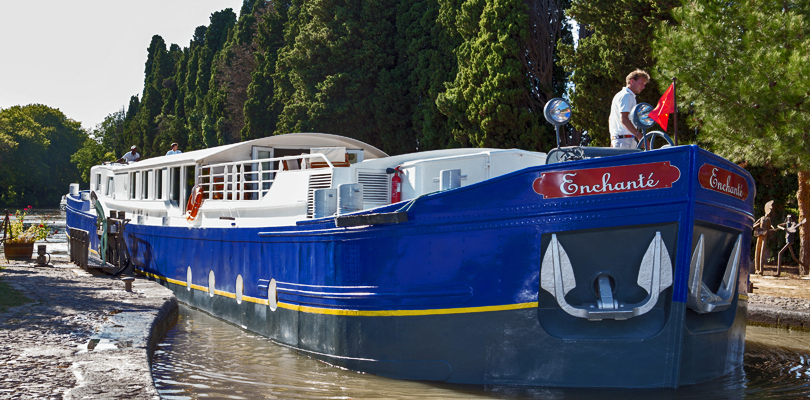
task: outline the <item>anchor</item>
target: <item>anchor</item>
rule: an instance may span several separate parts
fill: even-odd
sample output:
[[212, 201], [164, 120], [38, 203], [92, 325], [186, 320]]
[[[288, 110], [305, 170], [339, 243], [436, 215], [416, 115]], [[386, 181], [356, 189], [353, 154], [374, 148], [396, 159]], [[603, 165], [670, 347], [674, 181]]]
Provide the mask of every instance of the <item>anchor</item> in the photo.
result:
[[669, 254], [659, 232], [658, 231], [650, 244], [641, 262], [637, 284], [647, 292], [647, 297], [638, 304], [624, 304], [613, 298], [610, 277], [606, 275], [601, 275], [597, 278], [598, 296], [596, 303], [584, 304], [577, 306], [569, 304], [565, 299], [565, 295], [577, 286], [571, 262], [565, 251], [558, 241], [556, 234], [552, 234], [551, 242], [547, 249], [541, 265], [541, 287], [554, 296], [561, 308], [570, 315], [592, 321], [607, 319], [624, 320], [645, 314], [651, 310], [658, 301], [660, 293], [672, 285], [672, 265]]
[[738, 236], [736, 243], [728, 260], [723, 280], [717, 293], [712, 292], [703, 281], [704, 265], [704, 235], [701, 234], [692, 256], [689, 279], [688, 283], [689, 291], [687, 298], [687, 307], [701, 314], [722, 311], [728, 308], [731, 304], [732, 299], [736, 286], [737, 279], [736, 278], [740, 259], [742, 234]]

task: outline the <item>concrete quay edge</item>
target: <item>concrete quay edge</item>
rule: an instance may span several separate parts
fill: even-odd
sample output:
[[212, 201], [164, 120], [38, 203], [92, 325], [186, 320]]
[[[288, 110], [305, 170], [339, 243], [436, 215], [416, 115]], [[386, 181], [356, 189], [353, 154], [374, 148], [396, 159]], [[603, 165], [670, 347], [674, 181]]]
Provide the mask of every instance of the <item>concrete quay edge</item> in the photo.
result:
[[781, 306], [770, 304], [749, 303], [747, 315], [747, 323], [751, 325], [780, 328], [785, 328], [799, 330], [810, 331], [810, 312], [797, 309], [788, 309]]
[[8, 376], [4, 384], [0, 382], [0, 398], [62, 398], [66, 399], [105, 398], [160, 399], [152, 377], [151, 360], [160, 338], [178, 315], [178, 301], [171, 291], [158, 283], [136, 275], [132, 292], [126, 292], [120, 278], [89, 273], [63, 260], [55, 260], [50, 267], [33, 267], [29, 263], [3, 261], [0, 276], [14, 288], [29, 297], [33, 302], [10, 309], [0, 315], [0, 338], [4, 340], [0, 362], [0, 374]]

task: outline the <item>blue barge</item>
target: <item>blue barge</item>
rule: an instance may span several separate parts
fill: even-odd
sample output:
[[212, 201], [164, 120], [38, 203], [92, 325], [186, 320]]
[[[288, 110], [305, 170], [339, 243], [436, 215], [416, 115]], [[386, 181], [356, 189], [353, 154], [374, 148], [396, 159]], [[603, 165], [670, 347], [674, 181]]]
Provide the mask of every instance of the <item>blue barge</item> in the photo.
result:
[[[558, 149], [546, 154], [515, 150], [451, 149], [390, 157], [364, 143], [330, 134], [291, 134], [126, 164], [109, 164], [92, 168], [90, 191], [67, 196], [67, 226], [94, 232], [109, 212], [126, 213], [124, 236], [129, 261], [137, 271], [171, 288], [180, 300], [304, 354], [341, 367], [395, 378], [477, 384], [507, 384], [576, 387], [678, 387], [723, 376], [742, 366], [745, 338], [749, 256], [755, 187], [751, 176], [739, 166], [695, 146], [677, 146], [648, 151]], [[91, 251], [105, 253], [98, 236], [92, 234]], [[555, 162], [574, 150], [581, 160]]]

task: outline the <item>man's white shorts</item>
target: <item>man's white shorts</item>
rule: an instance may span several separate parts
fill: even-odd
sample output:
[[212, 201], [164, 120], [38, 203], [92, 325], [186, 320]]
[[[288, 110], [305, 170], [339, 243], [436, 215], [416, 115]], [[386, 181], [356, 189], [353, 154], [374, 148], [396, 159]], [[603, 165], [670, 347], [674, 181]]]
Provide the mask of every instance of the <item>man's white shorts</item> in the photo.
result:
[[636, 148], [638, 143], [636, 139], [632, 137], [628, 138], [624, 138], [620, 139], [614, 138], [611, 139], [611, 147], [616, 148]]

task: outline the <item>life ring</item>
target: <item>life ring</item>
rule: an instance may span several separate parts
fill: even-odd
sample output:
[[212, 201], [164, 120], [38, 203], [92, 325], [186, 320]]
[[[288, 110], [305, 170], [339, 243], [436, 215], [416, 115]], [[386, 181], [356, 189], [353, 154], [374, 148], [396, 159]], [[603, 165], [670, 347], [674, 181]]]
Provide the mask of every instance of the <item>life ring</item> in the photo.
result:
[[187, 221], [192, 222], [196, 217], [203, 200], [204, 195], [202, 187], [198, 185], [195, 185], [192, 190], [188, 200], [187, 207], [186, 217]]

